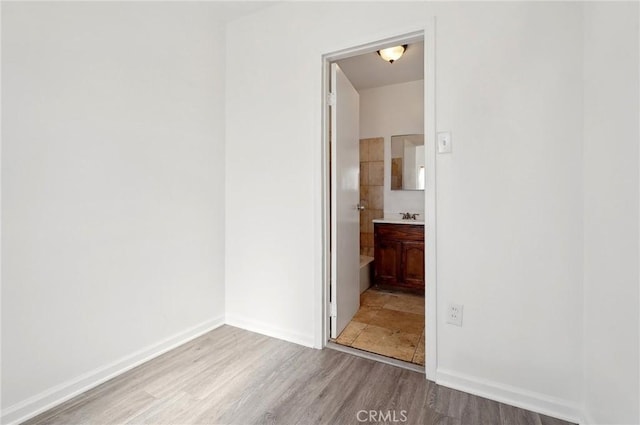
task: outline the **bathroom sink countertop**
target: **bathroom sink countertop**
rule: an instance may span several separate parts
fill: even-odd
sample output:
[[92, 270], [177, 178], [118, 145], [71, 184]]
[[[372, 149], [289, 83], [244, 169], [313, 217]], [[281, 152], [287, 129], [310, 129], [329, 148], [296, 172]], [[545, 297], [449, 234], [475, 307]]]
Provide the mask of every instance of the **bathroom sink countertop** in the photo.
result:
[[372, 219], [373, 223], [399, 224], [407, 224], [420, 225], [424, 225], [424, 221], [422, 220], [413, 220], [397, 218], [381, 218], [379, 219]]

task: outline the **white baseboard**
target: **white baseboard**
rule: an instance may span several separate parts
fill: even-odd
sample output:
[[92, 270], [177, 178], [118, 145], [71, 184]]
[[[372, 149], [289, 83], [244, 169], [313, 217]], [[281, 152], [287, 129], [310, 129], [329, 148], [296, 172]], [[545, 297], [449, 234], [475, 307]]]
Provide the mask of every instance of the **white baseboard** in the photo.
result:
[[13, 405], [2, 411], [1, 423], [7, 425], [17, 424], [27, 420], [68, 400], [117, 376], [168, 351], [210, 331], [224, 324], [224, 317], [220, 316], [206, 321], [145, 348], [124, 357], [114, 362], [86, 373], [76, 378], [60, 384], [32, 397]]
[[313, 335], [309, 335], [290, 331], [290, 330], [281, 328], [243, 317], [235, 315], [226, 315], [226, 324], [250, 331], [290, 342], [300, 345], [312, 348], [315, 348]]
[[584, 424], [583, 408], [574, 402], [557, 398], [511, 386], [506, 385], [440, 368], [438, 368], [436, 375], [436, 384], [462, 391], [499, 402], [575, 423]]

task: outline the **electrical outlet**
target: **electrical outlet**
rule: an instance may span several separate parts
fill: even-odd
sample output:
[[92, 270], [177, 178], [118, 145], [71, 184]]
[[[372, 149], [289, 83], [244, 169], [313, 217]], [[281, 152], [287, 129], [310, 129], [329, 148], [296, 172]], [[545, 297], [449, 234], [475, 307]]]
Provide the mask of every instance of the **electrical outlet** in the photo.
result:
[[463, 305], [453, 304], [449, 304], [447, 315], [447, 323], [459, 326], [462, 326], [463, 310]]

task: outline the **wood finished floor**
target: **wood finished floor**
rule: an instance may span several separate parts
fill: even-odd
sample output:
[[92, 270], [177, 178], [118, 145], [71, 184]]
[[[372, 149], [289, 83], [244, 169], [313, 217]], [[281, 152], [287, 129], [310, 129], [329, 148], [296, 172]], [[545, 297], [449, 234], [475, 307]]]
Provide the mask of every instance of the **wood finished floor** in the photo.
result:
[[316, 350], [228, 326], [223, 326], [138, 367], [26, 422], [27, 425], [44, 424], [323, 424], [392, 423], [371, 421], [358, 422], [357, 413], [362, 410], [396, 412], [396, 420], [403, 418], [402, 411], [406, 411], [406, 424], [443, 425], [568, 425], [562, 421], [443, 387], [426, 380], [423, 374], [328, 349]]

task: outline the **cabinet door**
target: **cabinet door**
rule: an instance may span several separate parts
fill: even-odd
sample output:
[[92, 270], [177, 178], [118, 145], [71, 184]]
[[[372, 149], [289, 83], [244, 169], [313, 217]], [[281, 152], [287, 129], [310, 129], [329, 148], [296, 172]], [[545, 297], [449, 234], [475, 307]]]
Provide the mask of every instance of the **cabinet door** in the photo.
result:
[[401, 250], [400, 243], [396, 241], [384, 239], [379, 239], [375, 245], [375, 250], [374, 254], [375, 258], [375, 272], [374, 279], [377, 284], [397, 284], [399, 280], [399, 276], [401, 263]]
[[424, 254], [424, 242], [402, 242], [402, 265], [401, 269], [402, 271], [400, 281], [406, 285], [415, 288], [424, 288], [424, 280], [425, 272], [424, 263], [425, 259]]

